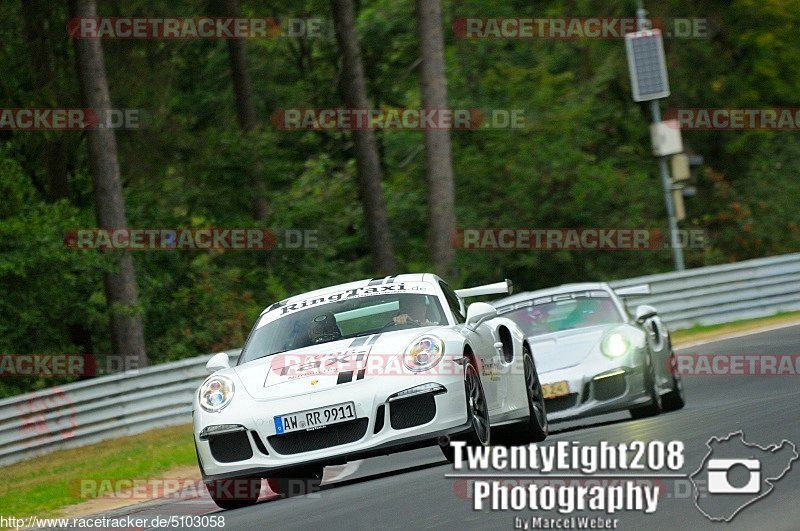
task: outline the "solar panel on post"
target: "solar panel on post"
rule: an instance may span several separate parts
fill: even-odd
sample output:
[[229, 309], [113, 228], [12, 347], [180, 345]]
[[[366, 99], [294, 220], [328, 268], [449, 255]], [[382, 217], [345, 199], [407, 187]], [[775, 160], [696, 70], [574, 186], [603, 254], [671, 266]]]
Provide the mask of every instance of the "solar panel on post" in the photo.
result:
[[647, 101], [667, 97], [670, 93], [662, 38], [660, 30], [656, 29], [625, 34], [626, 49], [634, 101]]

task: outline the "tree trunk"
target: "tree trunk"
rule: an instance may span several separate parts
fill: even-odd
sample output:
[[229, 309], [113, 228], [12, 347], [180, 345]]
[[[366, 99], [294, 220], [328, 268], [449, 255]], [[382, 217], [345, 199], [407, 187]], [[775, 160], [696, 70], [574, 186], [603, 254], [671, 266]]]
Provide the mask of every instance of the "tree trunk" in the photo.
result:
[[[456, 228], [456, 220], [454, 210], [454, 180], [452, 167], [450, 134], [449, 130], [425, 129], [424, 136], [428, 203], [429, 235], [432, 258], [436, 273], [448, 277], [455, 253], [452, 241]], [[444, 62], [442, 19], [440, 0], [417, 0], [418, 36], [421, 57], [420, 74], [423, 108], [428, 109], [443, 109], [448, 107], [447, 92], [447, 83]]]
[[[258, 129], [258, 125], [253, 98], [252, 86], [246, 61], [245, 44], [244, 39], [227, 39], [230, 66], [235, 95], [235, 103], [238, 122], [246, 138]], [[254, 165], [246, 169], [248, 176], [248, 182], [253, 195], [252, 204], [252, 214], [253, 218], [260, 221], [266, 219], [268, 215], [268, 207], [265, 195], [266, 190], [261, 177], [263, 166], [259, 157]], [[224, 0], [224, 16], [236, 18], [241, 17], [239, 0]]]
[[[374, 132], [370, 129], [352, 131], [354, 143], [360, 194], [367, 226], [367, 234], [375, 268], [379, 274], [389, 274], [395, 272], [395, 260], [382, 188], [382, 174]], [[369, 105], [359, 43], [354, 24], [354, 10], [352, 0], [331, 0], [335, 29], [342, 59], [341, 91], [347, 108], [356, 109], [367, 109]]]
[[[145, 346], [141, 310], [139, 304], [135, 274], [131, 254], [126, 251], [108, 251], [116, 260], [116, 272], [104, 273], [105, 292], [110, 314], [110, 328], [113, 353], [127, 360], [137, 359], [140, 367], [146, 366], [148, 362]], [[92, 176], [95, 207], [99, 228], [127, 228], [126, 213], [117, 154], [117, 148], [114, 129], [109, 128], [97, 128], [87, 132], [90, 168]], [[84, 107], [93, 109], [100, 115], [111, 107], [103, 54], [100, 39], [75, 39], [76, 64]], [[72, 17], [96, 17], [96, 0], [70, 0], [70, 9]]]
[[[46, 26], [50, 19], [43, 0], [21, 0], [25, 34], [31, 77], [34, 89], [40, 94], [41, 107], [53, 107], [58, 100], [58, 86], [52, 60], [51, 49]], [[62, 133], [54, 132], [55, 138], [46, 139], [44, 145], [44, 159], [47, 177], [47, 200], [52, 201], [68, 197], [69, 193], [67, 174], [67, 165], [65, 145]]]

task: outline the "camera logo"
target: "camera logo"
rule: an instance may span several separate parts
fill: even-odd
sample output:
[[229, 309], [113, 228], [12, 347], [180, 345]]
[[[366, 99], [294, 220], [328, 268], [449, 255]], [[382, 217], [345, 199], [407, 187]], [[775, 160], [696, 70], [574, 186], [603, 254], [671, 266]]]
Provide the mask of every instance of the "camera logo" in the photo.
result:
[[[694, 501], [698, 509], [710, 520], [720, 522], [730, 522], [740, 511], [771, 493], [776, 488], [776, 484], [789, 472], [793, 464], [800, 456], [794, 443], [784, 439], [780, 443], [763, 446], [745, 441], [743, 431], [737, 431], [725, 437], [711, 437], [706, 444], [708, 451], [697, 470], [689, 476], [694, 486]], [[707, 486], [702, 493], [701, 485]]]
[[[709, 459], [707, 466], [708, 471], [707, 486], [708, 494], [756, 494], [760, 491], [761, 473], [761, 465], [759, 461], [755, 459]], [[742, 466], [749, 470], [749, 478], [747, 483], [739, 487], [732, 485], [728, 478], [728, 473], [736, 466]]]

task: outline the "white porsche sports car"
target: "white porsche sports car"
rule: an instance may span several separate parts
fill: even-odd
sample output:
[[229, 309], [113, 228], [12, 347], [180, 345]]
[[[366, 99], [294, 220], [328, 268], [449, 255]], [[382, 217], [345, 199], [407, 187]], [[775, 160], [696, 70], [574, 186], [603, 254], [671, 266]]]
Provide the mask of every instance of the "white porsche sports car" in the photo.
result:
[[552, 422], [626, 410], [635, 418], [657, 415], [661, 412], [683, 408], [685, 401], [682, 381], [678, 372], [669, 334], [654, 308], [647, 305], [638, 306], [631, 317], [619, 296], [649, 294], [649, 286], [635, 286], [614, 290], [606, 283], [580, 283], [514, 295], [492, 303], [500, 315], [514, 320], [524, 332], [531, 347], [542, 383], [548, 419]]
[[548, 430], [544, 401], [535, 365], [521, 330], [512, 320], [498, 317], [496, 308], [478, 301], [465, 308], [464, 297], [511, 292], [509, 282], [455, 291], [433, 274], [407, 274], [340, 285], [299, 295], [269, 306], [261, 313], [235, 365], [231, 367], [226, 353], [214, 355], [206, 366], [214, 373], [202, 383], [194, 398], [193, 425], [199, 466], [212, 498], [222, 508], [242, 507], [257, 502], [263, 478], [267, 478], [271, 489], [284, 492], [290, 486], [308, 489], [321, 478], [323, 466], [430, 445], [439, 445], [447, 459], [453, 458], [449, 440], [463, 440], [472, 445], [489, 445], [492, 428], [505, 425], [520, 443], [544, 440]]

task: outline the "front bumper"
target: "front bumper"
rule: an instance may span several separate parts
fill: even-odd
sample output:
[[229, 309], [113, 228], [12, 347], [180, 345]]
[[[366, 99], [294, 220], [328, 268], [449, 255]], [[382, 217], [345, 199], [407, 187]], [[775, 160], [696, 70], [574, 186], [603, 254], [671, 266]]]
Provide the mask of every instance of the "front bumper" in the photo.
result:
[[577, 366], [547, 372], [540, 375], [542, 384], [566, 381], [569, 388], [569, 395], [545, 400], [548, 422], [558, 422], [615, 412], [646, 404], [651, 400], [644, 380], [644, 361], [643, 354], [626, 355], [618, 360], [603, 358], [591, 361], [586, 361]]
[[[376, 376], [326, 389], [289, 397], [265, 400], [252, 399], [244, 390], [238, 391], [230, 405], [218, 413], [209, 413], [201, 409], [195, 400], [193, 419], [195, 441], [199, 462], [205, 479], [218, 479], [236, 477], [278, 477], [300, 467], [343, 463], [351, 460], [434, 444], [439, 437], [460, 433], [469, 429], [463, 376], [456, 370], [426, 377], [424, 373], [414, 375]], [[273, 416], [287, 414], [351, 401], [355, 404], [356, 420], [333, 425], [316, 430], [277, 435]], [[389, 401], [395, 393], [429, 383], [436, 384], [439, 390]], [[225, 433], [208, 433], [208, 427], [230, 424]], [[441, 363], [458, 363], [446, 358]]]

